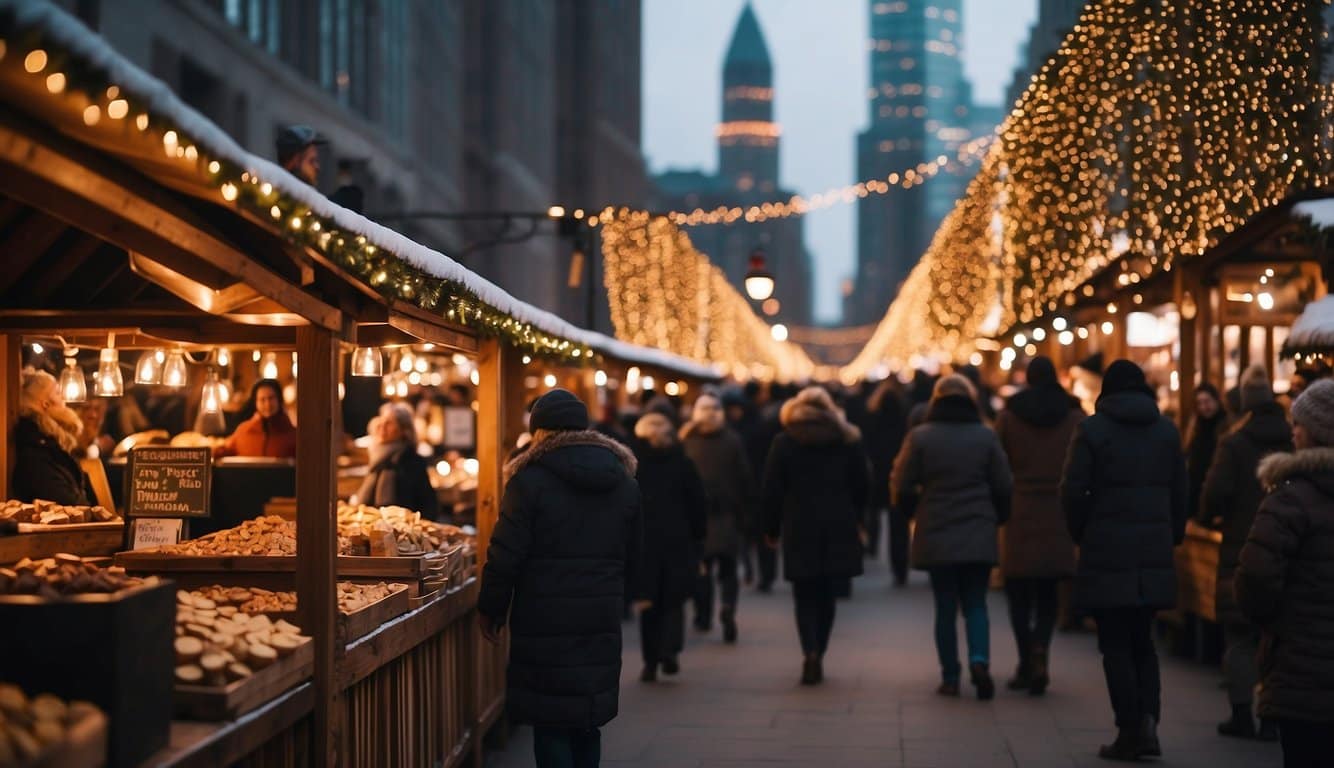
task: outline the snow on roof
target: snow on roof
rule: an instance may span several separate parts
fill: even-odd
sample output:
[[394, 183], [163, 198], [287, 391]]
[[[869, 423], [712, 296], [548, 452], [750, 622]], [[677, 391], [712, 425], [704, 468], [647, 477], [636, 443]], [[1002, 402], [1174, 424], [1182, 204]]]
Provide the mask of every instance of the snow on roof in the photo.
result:
[[114, 83], [143, 102], [150, 111], [173, 122], [212, 155], [248, 169], [318, 215], [337, 224], [338, 228], [365, 236], [370, 243], [433, 276], [463, 285], [489, 306], [535, 328], [622, 361], [665, 368], [683, 375], [702, 378], [719, 378], [718, 369], [661, 350], [629, 344], [574, 325], [549, 312], [520, 301], [486, 279], [470, 271], [442, 253], [411, 240], [393, 230], [338, 205], [273, 162], [248, 152], [212, 121], [181, 100], [168, 86], [138, 67], [80, 21], [46, 0], [0, 0], [0, 6], [10, 6], [20, 26], [40, 28], [53, 41], [63, 46], [69, 54], [105, 71]]
[[1284, 352], [1295, 352], [1325, 350], [1334, 350], [1334, 293], [1307, 305], [1292, 327], [1284, 346]]
[[1334, 198], [1324, 198], [1326, 199], [1313, 200], [1302, 202], [1294, 206], [1293, 211], [1294, 216], [1302, 216], [1310, 218], [1313, 224], [1322, 229], [1334, 228]]

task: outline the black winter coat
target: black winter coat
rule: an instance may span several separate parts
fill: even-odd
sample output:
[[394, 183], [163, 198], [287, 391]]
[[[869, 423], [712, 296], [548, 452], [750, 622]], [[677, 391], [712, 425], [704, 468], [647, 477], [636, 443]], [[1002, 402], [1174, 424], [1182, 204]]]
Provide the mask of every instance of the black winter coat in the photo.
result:
[[876, 408], [869, 410], [866, 416], [864, 434], [866, 449], [872, 465], [871, 502], [873, 510], [882, 510], [890, 507], [890, 477], [895, 460], [901, 448], [907, 433], [907, 408], [895, 392], [887, 392], [882, 394]]
[[635, 441], [635, 451], [638, 462], [637, 478], [641, 496], [644, 542], [636, 568], [636, 597], [668, 607], [678, 606], [692, 593], [695, 576], [694, 546], [705, 536], [707, 499], [701, 480], [693, 464], [678, 445], [663, 449], [655, 448], [642, 441]]
[[622, 651], [621, 620], [625, 603], [627, 550], [640, 546], [639, 492], [634, 479], [636, 460], [627, 448], [593, 431], [561, 432], [519, 454], [506, 465], [507, 482], [500, 517], [492, 536], [479, 594], [478, 611], [500, 625], [509, 622], [511, 645], [506, 685], [508, 713], [516, 722], [540, 726], [583, 729], [601, 726], [616, 716]]
[[1317, 448], [1273, 455], [1261, 461], [1260, 480], [1273, 489], [1262, 503], [1242, 552], [1235, 578], [1236, 597], [1241, 610], [1263, 630], [1259, 661], [1261, 683], [1257, 706], [1261, 717], [1334, 723], [1334, 448]]
[[682, 441], [684, 452], [694, 464], [708, 496], [708, 514], [707, 531], [701, 550], [704, 556], [737, 556], [743, 542], [742, 533], [746, 528], [753, 502], [753, 476], [741, 438], [730, 427], [724, 426], [713, 432], [704, 432], [697, 423], [691, 423], [684, 428]]
[[762, 498], [766, 536], [782, 539], [784, 578], [792, 582], [844, 579], [863, 574], [863, 550], [858, 533], [869, 502], [869, 466], [855, 429], [831, 419], [826, 423], [805, 420], [788, 426], [773, 441], [765, 468]]
[[11, 488], [15, 499], [26, 502], [41, 499], [64, 505], [91, 505], [95, 497], [89, 481], [76, 458], [62, 449], [56, 440], [45, 434], [31, 418], [23, 417], [18, 420], [14, 428], [15, 462]]
[[439, 515], [439, 498], [431, 485], [425, 460], [410, 447], [405, 446], [384, 457], [371, 468], [358, 493], [359, 502], [371, 506], [399, 506], [421, 513], [425, 518], [434, 519]]
[[1213, 419], [1196, 418], [1188, 430], [1186, 452], [1186, 463], [1189, 482], [1188, 505], [1188, 516], [1197, 517], [1201, 515], [1203, 488], [1208, 470], [1212, 463], [1219, 441], [1229, 428], [1227, 414], [1220, 409]]
[[1080, 547], [1072, 600], [1082, 607], [1140, 607], [1163, 608], [1175, 605], [1177, 593], [1173, 548], [1182, 541], [1187, 517], [1187, 480], [1178, 429], [1161, 415], [1151, 394], [1127, 391], [1100, 397], [1094, 414], [1081, 422], [1072, 441], [1061, 483], [1062, 502], [1071, 537]]
[[1202, 489], [1201, 515], [1208, 524], [1221, 530], [1223, 537], [1219, 553], [1216, 587], [1216, 620], [1220, 623], [1245, 623], [1245, 618], [1234, 603], [1233, 580], [1240, 554], [1265, 493], [1257, 476], [1258, 467], [1265, 456], [1277, 452], [1289, 452], [1293, 450], [1292, 433], [1282, 406], [1269, 402], [1253, 408], [1220, 442]]

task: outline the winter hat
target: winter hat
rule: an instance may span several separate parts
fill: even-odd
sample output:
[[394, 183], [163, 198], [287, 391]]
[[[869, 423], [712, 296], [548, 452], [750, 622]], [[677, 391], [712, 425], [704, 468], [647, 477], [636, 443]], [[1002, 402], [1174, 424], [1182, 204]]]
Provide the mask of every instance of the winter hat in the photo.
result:
[[1268, 378], [1268, 372], [1263, 364], [1257, 363], [1248, 367], [1243, 373], [1239, 382], [1241, 412], [1249, 411], [1261, 404], [1273, 402], [1274, 398], [1271, 385]]
[[972, 382], [964, 376], [959, 374], [951, 374], [941, 378], [934, 384], [932, 398], [933, 400], [949, 396], [961, 396], [977, 402], [976, 390]]
[[1101, 400], [1107, 396], [1123, 392], [1139, 392], [1153, 396], [1154, 392], [1148, 385], [1143, 372], [1141, 368], [1130, 360], [1120, 359], [1113, 362], [1106, 370], [1103, 375], [1102, 388], [1097, 400]]
[[1027, 367], [1025, 374], [1026, 381], [1029, 388], [1052, 387], [1059, 386], [1055, 366], [1049, 358], [1042, 356], [1032, 358]]
[[529, 423], [532, 430], [585, 430], [589, 428], [589, 415], [586, 405], [568, 390], [554, 389], [538, 398], [532, 405]]
[[1291, 415], [1294, 423], [1303, 427], [1314, 441], [1321, 446], [1334, 446], [1334, 380], [1322, 379], [1311, 384], [1291, 405]]

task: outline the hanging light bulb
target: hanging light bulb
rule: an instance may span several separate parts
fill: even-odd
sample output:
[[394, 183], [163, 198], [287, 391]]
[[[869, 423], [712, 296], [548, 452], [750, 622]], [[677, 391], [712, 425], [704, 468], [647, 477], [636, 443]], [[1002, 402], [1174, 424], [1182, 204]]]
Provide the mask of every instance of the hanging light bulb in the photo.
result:
[[219, 385], [219, 390], [222, 401], [224, 404], [230, 402], [233, 395], [234, 389], [230, 380], [220, 380]]
[[87, 398], [87, 388], [84, 373], [77, 363], [77, 359], [74, 355], [78, 351], [74, 349], [66, 349], [65, 366], [61, 373], [59, 383], [63, 398], [66, 403], [83, 403]]
[[227, 347], [217, 348], [216, 357], [216, 362], [219, 367], [228, 367], [231, 361], [230, 356], [230, 352]]
[[383, 372], [383, 357], [381, 351], [374, 347], [358, 347], [353, 354], [351, 364], [351, 374], [355, 376], [368, 377], [381, 376]]
[[160, 349], [143, 351], [136, 365], [134, 380], [136, 384], [152, 385], [161, 383], [162, 369], [165, 358], [165, 352]]
[[384, 376], [382, 384], [382, 396], [389, 398], [394, 397], [396, 392], [396, 383], [395, 374], [390, 374], [392, 375]]
[[407, 350], [405, 350], [400, 357], [399, 364], [399, 370], [404, 373], [409, 373], [414, 369], [415, 359], [411, 352]]
[[109, 334], [107, 347], [101, 350], [96, 387], [96, 395], [104, 397], [121, 397], [124, 393], [123, 378], [119, 366], [119, 358], [118, 351], [114, 347], [114, 334]]
[[264, 355], [261, 367], [261, 377], [265, 379], [276, 379], [278, 376], [278, 368], [275, 353], [270, 352]]
[[210, 367], [201, 391], [201, 411], [206, 414], [215, 414], [220, 412], [227, 399], [224, 395], [222, 384], [219, 379], [216, 370]]
[[291, 374], [293, 378], [296, 378], [298, 374], [298, 365], [297, 356], [295, 352], [293, 352], [291, 360]]
[[183, 351], [175, 348], [167, 357], [161, 371], [161, 383], [166, 386], [177, 388], [185, 386], [189, 377]]
[[749, 297], [756, 301], [764, 301], [772, 296], [775, 285], [773, 275], [767, 271], [765, 253], [757, 248], [750, 254], [748, 271], [744, 279], [744, 286]]

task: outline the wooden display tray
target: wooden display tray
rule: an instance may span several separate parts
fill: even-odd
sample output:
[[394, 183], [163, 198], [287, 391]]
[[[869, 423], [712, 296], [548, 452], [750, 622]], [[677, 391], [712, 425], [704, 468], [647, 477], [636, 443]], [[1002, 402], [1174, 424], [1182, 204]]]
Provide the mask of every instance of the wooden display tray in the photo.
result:
[[175, 716], [180, 719], [214, 722], [235, 719], [261, 706], [312, 676], [314, 663], [314, 643], [307, 641], [292, 653], [248, 678], [239, 680], [222, 687], [175, 684], [172, 695]]
[[[190, 573], [211, 572], [268, 573], [296, 573], [296, 556], [198, 556], [167, 554], [150, 551], [126, 551], [116, 553], [114, 563], [132, 573]], [[343, 577], [398, 579], [423, 579], [444, 567], [445, 558], [436, 559], [420, 555], [405, 557], [337, 556], [336, 575]]]
[[124, 521], [46, 525], [27, 523], [19, 524], [19, 534], [0, 537], [0, 563], [12, 563], [27, 557], [37, 560], [53, 556], [60, 553], [70, 553], [85, 556], [111, 555], [124, 547]]
[[[389, 583], [391, 594], [363, 608], [351, 613], [338, 612], [338, 620], [344, 643], [350, 643], [363, 637], [386, 623], [410, 610], [411, 590], [408, 585], [399, 583]], [[298, 623], [298, 613], [291, 611], [265, 612], [272, 620], [284, 619], [291, 623]]]

